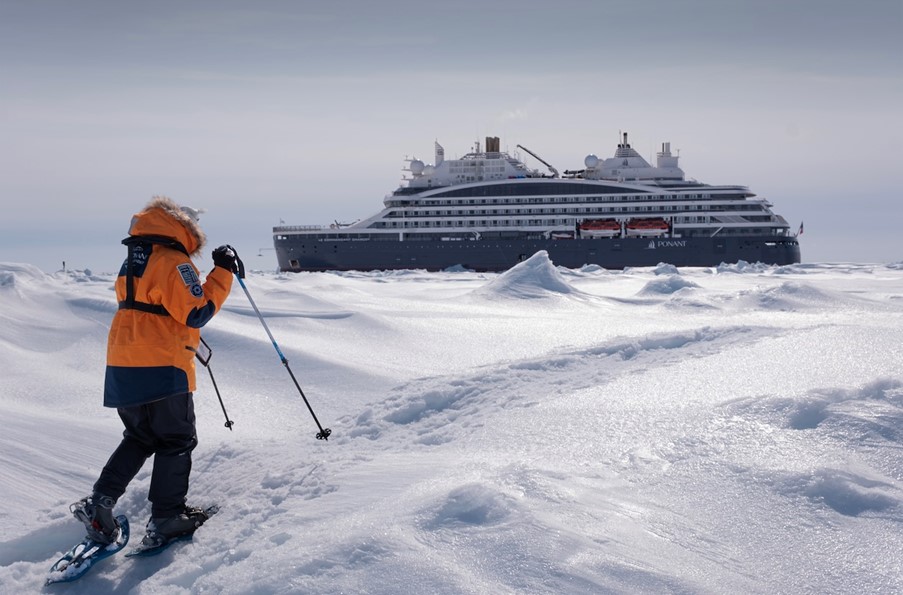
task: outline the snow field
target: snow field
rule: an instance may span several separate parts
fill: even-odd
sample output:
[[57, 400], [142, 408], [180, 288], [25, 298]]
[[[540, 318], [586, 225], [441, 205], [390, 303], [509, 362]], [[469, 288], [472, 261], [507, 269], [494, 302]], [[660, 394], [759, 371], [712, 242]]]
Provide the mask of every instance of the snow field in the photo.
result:
[[[620, 272], [558, 269], [541, 253], [504, 274], [402, 272], [286, 275], [256, 272], [246, 282], [323, 425], [333, 429], [329, 443], [313, 439], [317, 430], [238, 284], [223, 311], [203, 332], [214, 351], [211, 364], [235, 430], [229, 433], [205, 370], [199, 369], [196, 402], [200, 430], [190, 497], [193, 504], [220, 503], [223, 510], [189, 543], [148, 561], [112, 557], [81, 581], [53, 589], [69, 593], [486, 593], [891, 593], [903, 591], [903, 503], [903, 357], [903, 269], [897, 265], [725, 265], [709, 269], [677, 269], [668, 265]], [[111, 275], [45, 274], [27, 265], [0, 264], [0, 350], [9, 370], [0, 381], [1, 451], [0, 591], [36, 592], [50, 563], [83, 533], [68, 512], [68, 504], [86, 493], [122, 432], [115, 413], [100, 407], [107, 323], [115, 308]], [[147, 517], [148, 463], [116, 508], [132, 520], [136, 536]]]

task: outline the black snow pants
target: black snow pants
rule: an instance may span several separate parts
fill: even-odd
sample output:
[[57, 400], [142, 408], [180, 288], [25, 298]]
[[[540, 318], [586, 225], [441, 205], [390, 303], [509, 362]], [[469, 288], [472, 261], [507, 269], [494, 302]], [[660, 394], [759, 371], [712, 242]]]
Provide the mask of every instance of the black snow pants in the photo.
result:
[[190, 393], [170, 397], [143, 405], [117, 409], [125, 428], [123, 439], [106, 464], [94, 486], [94, 491], [118, 500], [124, 493], [128, 485], [151, 455], [155, 455], [148, 498], [152, 505], [152, 516], [156, 518], [166, 518], [180, 514], [185, 507], [192, 461], [191, 454], [197, 443], [193, 400]]

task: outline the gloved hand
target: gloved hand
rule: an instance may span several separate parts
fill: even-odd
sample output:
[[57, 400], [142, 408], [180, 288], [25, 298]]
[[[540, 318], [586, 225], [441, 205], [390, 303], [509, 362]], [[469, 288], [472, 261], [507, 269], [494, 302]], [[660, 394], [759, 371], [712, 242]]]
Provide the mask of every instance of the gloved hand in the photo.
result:
[[226, 269], [233, 273], [239, 274], [242, 278], [244, 275], [244, 267], [242, 262], [238, 256], [237, 251], [229, 245], [223, 245], [212, 251], [212, 258], [215, 265]]

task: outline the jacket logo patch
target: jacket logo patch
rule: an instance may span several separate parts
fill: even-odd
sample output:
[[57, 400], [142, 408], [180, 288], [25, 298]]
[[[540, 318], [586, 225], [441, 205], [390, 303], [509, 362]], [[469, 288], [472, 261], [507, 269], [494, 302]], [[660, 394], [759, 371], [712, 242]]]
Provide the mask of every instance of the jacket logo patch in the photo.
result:
[[189, 263], [184, 263], [177, 266], [177, 269], [184, 283], [188, 287], [191, 294], [195, 297], [199, 297], [203, 295], [203, 290], [196, 272], [193, 266]]
[[188, 263], [184, 263], [177, 266], [177, 268], [182, 279], [186, 286], [190, 286], [199, 283], [199, 279], [192, 265]]

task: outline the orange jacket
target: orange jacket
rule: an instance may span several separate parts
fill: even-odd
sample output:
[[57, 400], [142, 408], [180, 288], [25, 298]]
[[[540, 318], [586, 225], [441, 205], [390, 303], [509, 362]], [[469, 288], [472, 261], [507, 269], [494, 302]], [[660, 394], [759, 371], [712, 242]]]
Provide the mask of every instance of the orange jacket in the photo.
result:
[[[232, 272], [215, 266], [202, 285], [189, 255], [197, 255], [205, 242], [204, 234], [193, 220], [172, 201], [164, 197], [155, 197], [144, 210], [133, 217], [129, 232], [131, 239], [148, 240], [132, 251], [133, 296], [136, 303], [166, 310], [158, 313], [139, 310], [127, 305], [127, 274], [129, 259], [123, 264], [115, 285], [120, 307], [113, 319], [108, 339], [104, 405], [110, 407], [130, 407], [193, 391], [196, 387], [194, 355], [199, 343], [200, 327], [204, 326], [221, 307], [231, 290]], [[185, 248], [185, 252], [159, 241], [174, 241]]]

